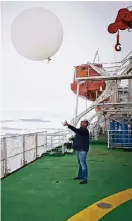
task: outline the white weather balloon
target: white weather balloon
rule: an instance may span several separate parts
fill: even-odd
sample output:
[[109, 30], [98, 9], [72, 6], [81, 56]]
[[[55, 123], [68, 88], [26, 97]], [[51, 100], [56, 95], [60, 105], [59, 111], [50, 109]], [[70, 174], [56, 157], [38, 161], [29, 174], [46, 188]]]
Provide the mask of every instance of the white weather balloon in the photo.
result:
[[17, 52], [21, 55], [31, 60], [40, 61], [47, 59], [54, 55], [59, 49], [62, 43], [63, 39], [63, 29], [60, 21], [56, 15], [52, 12], [42, 7], [33, 7], [35, 8], [30, 8], [23, 11], [15, 18], [11, 27], [11, 37], [12, 43]]

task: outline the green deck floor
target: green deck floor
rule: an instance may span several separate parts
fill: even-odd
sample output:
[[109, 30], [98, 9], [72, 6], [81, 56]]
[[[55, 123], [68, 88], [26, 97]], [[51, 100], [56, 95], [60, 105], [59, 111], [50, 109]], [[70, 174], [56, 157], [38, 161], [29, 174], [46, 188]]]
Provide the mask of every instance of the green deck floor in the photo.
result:
[[[76, 174], [77, 166], [75, 154], [70, 155], [66, 155], [62, 157], [55, 157], [45, 156], [10, 176], [2, 180], [2, 221], [65, 221], [73, 215], [99, 200], [112, 194], [132, 187], [132, 152], [125, 152], [121, 150], [108, 150], [106, 146], [102, 144], [103, 145], [92, 145], [88, 156], [89, 176], [89, 183], [86, 185], [79, 185], [78, 182], [73, 180]], [[114, 221], [112, 220], [128, 221], [132, 220], [132, 202], [129, 201], [114, 210], [101, 219], [103, 221]]]

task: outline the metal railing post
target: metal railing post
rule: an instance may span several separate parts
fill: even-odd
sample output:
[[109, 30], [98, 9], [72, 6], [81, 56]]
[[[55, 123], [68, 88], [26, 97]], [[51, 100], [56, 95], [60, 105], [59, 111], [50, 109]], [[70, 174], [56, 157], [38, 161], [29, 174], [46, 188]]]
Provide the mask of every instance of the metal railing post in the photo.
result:
[[5, 162], [5, 168], [4, 175], [5, 177], [8, 173], [8, 165], [7, 160], [8, 162], [7, 153], [7, 145], [6, 138], [3, 138], [4, 148]]
[[65, 135], [62, 135], [62, 142], [63, 140], [62, 147], [62, 154], [66, 153], [65, 152], [65, 147], [64, 143], [65, 139]]
[[39, 156], [38, 155], [38, 133], [36, 133], [35, 136], [35, 141], [36, 153], [36, 160]]
[[110, 136], [109, 138], [110, 134], [109, 132], [110, 132], [108, 129], [108, 140], [107, 138], [108, 150], [110, 147]]
[[25, 135], [23, 135], [23, 167], [26, 163], [27, 165], [27, 162], [25, 158], [25, 151], [26, 153], [25, 148]]
[[53, 138], [51, 134], [51, 151], [52, 153], [53, 145]]

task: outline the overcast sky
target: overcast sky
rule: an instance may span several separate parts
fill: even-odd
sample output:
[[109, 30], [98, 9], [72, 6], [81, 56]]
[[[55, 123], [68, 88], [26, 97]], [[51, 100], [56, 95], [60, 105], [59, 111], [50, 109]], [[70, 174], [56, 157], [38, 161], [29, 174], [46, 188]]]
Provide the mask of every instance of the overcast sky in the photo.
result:
[[[116, 41], [116, 35], [112, 35], [108, 33], [107, 28], [109, 24], [114, 22], [118, 11], [121, 8], [130, 6], [130, 2], [82, 2], [84, 1], [76, 2], [38, 2], [2, 2], [2, 88], [1, 86], [2, 94], [2, 109], [7, 110], [13, 109], [20, 110], [42, 110], [46, 113], [55, 116], [61, 115], [61, 118], [66, 119], [71, 119], [74, 115], [76, 98], [70, 88], [70, 83], [72, 83], [74, 72], [74, 65], [85, 64], [88, 60], [92, 62], [97, 48], [99, 51], [100, 62], [109, 62], [121, 60], [126, 55], [130, 52], [131, 48], [130, 47], [132, 35], [128, 30], [120, 32], [120, 41], [122, 45], [122, 51], [119, 53], [115, 53], [113, 48]], [[15, 51], [10, 38], [10, 28], [15, 17], [23, 10], [30, 7], [34, 7], [37, 6], [41, 6], [50, 10], [56, 14], [60, 20], [62, 24], [64, 32], [64, 37], [62, 45], [60, 49], [52, 59], [48, 65], [46, 60], [43, 62], [31, 61], [21, 56]], [[79, 102], [79, 112], [83, 111], [85, 107], [85, 102], [80, 97]]]

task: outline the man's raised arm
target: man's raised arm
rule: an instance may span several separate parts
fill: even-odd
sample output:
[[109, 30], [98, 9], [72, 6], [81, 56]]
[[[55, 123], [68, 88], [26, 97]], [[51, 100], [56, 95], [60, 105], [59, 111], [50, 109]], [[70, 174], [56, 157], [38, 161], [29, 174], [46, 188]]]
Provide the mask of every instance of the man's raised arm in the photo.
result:
[[74, 132], [79, 134], [80, 135], [85, 136], [89, 135], [88, 130], [84, 128], [76, 128], [67, 123], [67, 121], [65, 121], [64, 126], [68, 126], [68, 128], [72, 130]]

